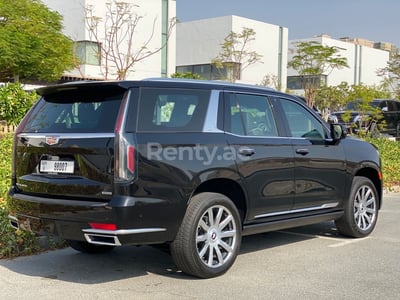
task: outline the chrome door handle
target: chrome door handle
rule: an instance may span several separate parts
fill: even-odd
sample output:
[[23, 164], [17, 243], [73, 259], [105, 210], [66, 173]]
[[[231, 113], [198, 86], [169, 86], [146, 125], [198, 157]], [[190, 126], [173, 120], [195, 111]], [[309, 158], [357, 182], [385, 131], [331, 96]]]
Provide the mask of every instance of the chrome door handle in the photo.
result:
[[255, 154], [255, 149], [247, 147], [243, 147], [239, 148], [239, 154], [246, 156], [251, 156]]
[[298, 148], [300, 149], [296, 149], [296, 153], [301, 155], [305, 155], [309, 154], [309, 150], [305, 148]]

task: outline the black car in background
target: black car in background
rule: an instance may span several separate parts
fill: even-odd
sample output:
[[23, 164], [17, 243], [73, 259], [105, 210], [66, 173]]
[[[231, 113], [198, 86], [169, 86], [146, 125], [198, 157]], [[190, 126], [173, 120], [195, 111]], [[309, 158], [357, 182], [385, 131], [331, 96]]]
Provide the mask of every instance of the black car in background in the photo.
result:
[[[370, 112], [360, 110], [361, 101], [350, 101], [342, 111], [334, 112], [329, 116], [329, 120], [334, 123], [340, 123], [345, 125], [349, 131], [357, 133], [361, 129], [365, 130], [368, 132], [373, 132], [374, 130], [380, 133], [390, 135], [397, 138], [400, 138], [400, 101], [391, 99], [375, 99], [368, 104], [373, 108], [371, 109], [379, 109], [382, 118], [376, 120]], [[345, 115], [347, 115], [351, 118], [345, 121]]]
[[10, 221], [13, 227], [42, 234], [56, 235], [66, 240], [71, 247], [85, 253], [106, 252], [123, 245], [168, 245], [176, 265], [184, 272], [203, 278], [221, 275], [230, 268], [239, 252], [242, 236], [332, 220], [342, 234], [352, 237], [365, 237], [373, 231], [382, 202], [382, 177], [379, 153], [373, 145], [346, 135], [342, 125], [326, 123], [299, 98], [261, 87], [206, 81], [169, 79], [154, 79], [141, 81], [87, 82], [63, 84], [38, 89], [41, 98], [24, 118], [15, 133], [13, 157], [12, 185], [9, 193]]

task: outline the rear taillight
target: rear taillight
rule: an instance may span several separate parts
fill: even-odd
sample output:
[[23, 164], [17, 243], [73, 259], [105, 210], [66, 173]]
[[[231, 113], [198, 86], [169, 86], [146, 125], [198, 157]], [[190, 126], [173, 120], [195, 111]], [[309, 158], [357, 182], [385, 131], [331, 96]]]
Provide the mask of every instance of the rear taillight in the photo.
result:
[[32, 113], [35, 106], [35, 104], [28, 112], [17, 127], [14, 134], [13, 142], [12, 161], [12, 185], [15, 186], [16, 182], [16, 176], [17, 156], [17, 148], [19, 140], [19, 136], [23, 131], [28, 120], [29, 120], [30, 116]]
[[110, 230], [115, 231], [117, 228], [116, 224], [110, 223], [89, 223], [92, 229], [105, 230]]
[[124, 98], [121, 105], [116, 124], [115, 135], [115, 169], [114, 174], [116, 180], [130, 181], [136, 178], [136, 154], [135, 147], [134, 134], [130, 132], [126, 133], [124, 128], [125, 124], [128, 98], [129, 98], [129, 93], [127, 93]]
[[122, 134], [116, 137], [116, 143], [115, 150], [116, 148], [115, 171], [115, 175], [116, 179], [126, 180], [128, 181], [133, 180], [136, 176], [136, 158], [135, 147], [133, 141], [128, 141], [126, 137]]
[[135, 150], [134, 146], [130, 145], [128, 145], [127, 148], [127, 168], [129, 172], [134, 173], [135, 171]]

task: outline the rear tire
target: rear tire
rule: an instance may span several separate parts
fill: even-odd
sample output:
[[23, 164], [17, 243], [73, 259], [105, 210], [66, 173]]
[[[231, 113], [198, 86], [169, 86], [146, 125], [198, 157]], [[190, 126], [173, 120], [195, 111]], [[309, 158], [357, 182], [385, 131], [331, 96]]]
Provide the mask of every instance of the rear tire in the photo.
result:
[[356, 176], [353, 180], [352, 186], [349, 198], [345, 205], [343, 216], [335, 221], [336, 226], [340, 233], [347, 236], [358, 238], [367, 236], [372, 232], [377, 222], [378, 214], [379, 197], [375, 187], [371, 180], [365, 177]]
[[191, 275], [202, 278], [209, 278], [218, 276], [224, 273], [231, 267], [235, 260], [239, 251], [241, 242], [241, 223], [238, 211], [236, 207], [231, 200], [222, 194], [214, 193], [200, 193], [192, 198], [189, 205], [175, 240], [170, 244], [171, 254], [176, 265], [184, 272]]
[[91, 244], [87, 242], [83, 241], [66, 240], [67, 244], [72, 248], [77, 251], [84, 253], [91, 254], [97, 254], [109, 252], [115, 248], [114, 246], [105, 245], [101, 245]]

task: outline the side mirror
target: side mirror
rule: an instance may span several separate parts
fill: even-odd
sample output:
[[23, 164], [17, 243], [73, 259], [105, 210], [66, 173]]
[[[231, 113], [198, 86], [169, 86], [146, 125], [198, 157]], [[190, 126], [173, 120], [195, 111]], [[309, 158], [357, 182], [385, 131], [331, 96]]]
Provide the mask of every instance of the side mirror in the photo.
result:
[[335, 141], [345, 138], [347, 135], [347, 130], [345, 126], [341, 124], [337, 124], [330, 124], [331, 138]]

